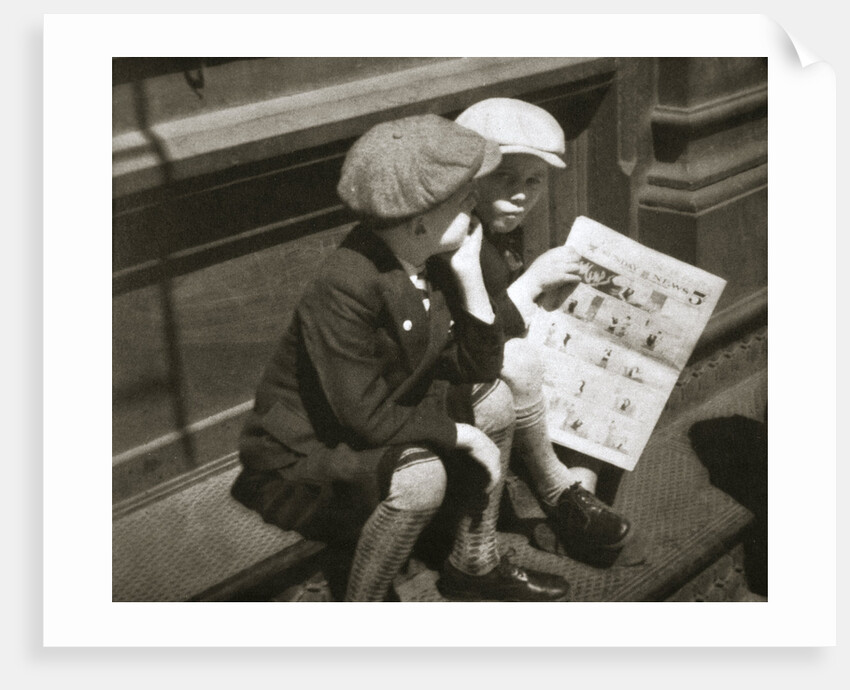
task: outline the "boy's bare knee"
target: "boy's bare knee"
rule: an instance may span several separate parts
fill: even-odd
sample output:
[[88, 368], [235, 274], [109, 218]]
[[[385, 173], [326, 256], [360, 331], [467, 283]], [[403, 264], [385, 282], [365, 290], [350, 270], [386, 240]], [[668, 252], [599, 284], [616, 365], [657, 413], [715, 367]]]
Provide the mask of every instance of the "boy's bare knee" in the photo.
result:
[[501, 375], [510, 388], [515, 398], [520, 402], [524, 398], [538, 397], [541, 391], [544, 370], [540, 355], [523, 339], [516, 338], [506, 342], [503, 367]]
[[393, 474], [390, 484], [389, 494], [385, 502], [391, 507], [399, 510], [412, 511], [424, 511], [435, 510], [440, 507], [444, 499], [447, 483], [446, 471], [440, 459], [432, 454], [432, 459], [425, 460], [397, 469]]
[[475, 425], [487, 434], [491, 436], [512, 427], [516, 420], [514, 397], [508, 385], [504, 381], [498, 380], [484, 397], [475, 403], [474, 407]]

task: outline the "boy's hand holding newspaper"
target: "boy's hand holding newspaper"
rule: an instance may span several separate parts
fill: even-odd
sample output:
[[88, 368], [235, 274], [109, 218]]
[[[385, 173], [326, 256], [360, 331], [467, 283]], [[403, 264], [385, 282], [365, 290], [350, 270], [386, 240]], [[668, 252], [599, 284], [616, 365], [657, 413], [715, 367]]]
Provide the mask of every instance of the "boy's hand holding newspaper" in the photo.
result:
[[509, 296], [527, 322], [535, 310], [535, 301], [543, 293], [550, 289], [581, 281], [580, 266], [580, 256], [572, 247], [560, 246], [547, 251], [537, 258], [528, 268], [508, 289]]

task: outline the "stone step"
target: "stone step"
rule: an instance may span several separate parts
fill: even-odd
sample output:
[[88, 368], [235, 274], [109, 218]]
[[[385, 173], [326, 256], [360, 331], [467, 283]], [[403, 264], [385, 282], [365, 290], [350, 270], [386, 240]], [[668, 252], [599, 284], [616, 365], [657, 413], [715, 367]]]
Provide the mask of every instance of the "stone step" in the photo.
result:
[[[596, 568], [530, 546], [528, 533], [500, 532], [500, 548], [522, 566], [562, 575], [571, 582], [575, 601], [636, 601], [763, 600], [763, 596], [748, 589], [744, 563], [745, 540], [753, 540], [754, 512], [724, 490], [711, 473], [717, 471], [697, 455], [691, 435], [711, 420], [716, 429], [708, 428], [711, 434], [726, 428], [724, 440], [733, 443], [739, 430], [763, 429], [766, 416], [766, 333], [761, 331], [686, 370], [636, 469], [621, 476], [613, 507], [630, 518], [644, 541], [646, 558], [640, 566]], [[394, 586], [402, 601], [443, 601], [435, 585], [439, 574], [414, 559], [407, 571], [398, 578]], [[767, 458], [747, 457], [749, 440], [741, 436], [738, 447], [742, 472], [750, 472]], [[310, 585], [315, 590], [335, 589], [314, 572]], [[296, 586], [276, 600], [304, 597]]]
[[[671, 597], [740, 542], [754, 518], [752, 511], [719, 487], [695, 452], [689, 435], [695, 424], [712, 419], [742, 418], [759, 424], [766, 419], [767, 346], [764, 329], [685, 369], [636, 469], [620, 477], [613, 506], [631, 519], [646, 543], [646, 562], [634, 567], [595, 568], [531, 547], [526, 533], [502, 532], [502, 551], [511, 551], [519, 564], [564, 575], [571, 581], [576, 601], [622, 601], [661, 600]], [[238, 469], [233, 458], [224, 460], [191, 483], [164, 487], [154, 495], [115, 506], [113, 516], [113, 601], [248, 600], [322, 600], [329, 573], [337, 580], [344, 565], [322, 545], [269, 525], [230, 498], [229, 489]], [[441, 601], [434, 583], [438, 574], [415, 562], [396, 585], [403, 601]]]

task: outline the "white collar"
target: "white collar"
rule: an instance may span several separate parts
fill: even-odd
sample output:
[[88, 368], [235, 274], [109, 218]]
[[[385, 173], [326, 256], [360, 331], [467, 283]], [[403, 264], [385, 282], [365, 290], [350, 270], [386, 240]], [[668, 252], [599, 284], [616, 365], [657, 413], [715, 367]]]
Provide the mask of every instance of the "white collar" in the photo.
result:
[[411, 278], [411, 279], [418, 278], [420, 274], [424, 272], [425, 268], [424, 264], [418, 267], [411, 264], [400, 257], [396, 257], [402, 266]]

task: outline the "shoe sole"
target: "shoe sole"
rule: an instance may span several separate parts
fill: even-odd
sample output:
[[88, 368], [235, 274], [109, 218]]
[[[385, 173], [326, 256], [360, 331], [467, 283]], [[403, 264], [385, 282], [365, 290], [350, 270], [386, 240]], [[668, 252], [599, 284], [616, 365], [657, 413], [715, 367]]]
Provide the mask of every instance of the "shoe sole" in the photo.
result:
[[532, 534], [532, 545], [541, 550], [561, 556], [565, 556], [577, 561], [593, 567], [607, 568], [616, 564], [622, 566], [635, 566], [645, 562], [645, 556], [636, 554], [633, 561], [623, 557], [628, 549], [636, 539], [632, 529], [615, 545], [586, 544], [574, 544], [566, 545], [560, 539], [548, 523], [544, 522], [535, 527]]
[[452, 601], [465, 602], [497, 602], [540, 603], [546, 603], [567, 602], [571, 601], [571, 592], [567, 592], [561, 597], [554, 599], [531, 600], [516, 598], [483, 598], [479, 595], [475, 593], [463, 591], [448, 591], [438, 585], [437, 589], [441, 596]]

